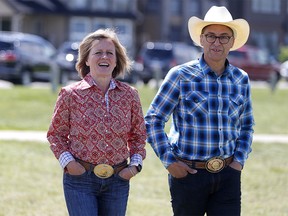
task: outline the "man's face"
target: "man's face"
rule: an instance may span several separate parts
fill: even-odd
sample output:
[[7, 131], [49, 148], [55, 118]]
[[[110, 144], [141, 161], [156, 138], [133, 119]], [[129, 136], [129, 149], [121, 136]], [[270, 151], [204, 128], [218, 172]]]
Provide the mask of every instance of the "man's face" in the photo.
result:
[[214, 24], [212, 25], [206, 26], [203, 30], [203, 32], [200, 37], [200, 42], [203, 47], [203, 49], [204, 55], [206, 60], [215, 61], [225, 61], [226, 58], [230, 50], [234, 43], [233, 31], [228, 27], [223, 25]]

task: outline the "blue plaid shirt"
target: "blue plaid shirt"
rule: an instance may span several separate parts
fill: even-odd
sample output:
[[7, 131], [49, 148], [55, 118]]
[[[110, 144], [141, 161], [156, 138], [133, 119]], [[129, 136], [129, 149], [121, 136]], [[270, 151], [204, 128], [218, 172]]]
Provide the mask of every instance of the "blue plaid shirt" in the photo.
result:
[[[196, 160], [205, 161], [215, 156], [219, 156], [226, 158], [234, 155], [234, 160], [244, 164], [251, 150], [254, 120], [253, 116], [249, 78], [246, 72], [229, 64], [228, 59], [226, 62], [226, 69], [221, 76], [217, 76], [209, 67], [202, 56], [199, 60], [192, 61], [182, 65], [172, 68], [166, 76], [157, 94], [151, 104], [145, 118], [148, 137], [148, 141], [166, 168], [172, 163], [177, 161], [176, 156], [188, 160]], [[165, 134], [164, 127], [172, 114], [173, 119], [169, 135]]]

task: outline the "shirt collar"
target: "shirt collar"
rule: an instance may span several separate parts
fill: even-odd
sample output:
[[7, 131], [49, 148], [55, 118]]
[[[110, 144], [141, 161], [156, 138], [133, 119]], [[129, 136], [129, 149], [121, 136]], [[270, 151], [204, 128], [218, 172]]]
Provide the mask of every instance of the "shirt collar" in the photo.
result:
[[[83, 79], [80, 85], [80, 89], [84, 90], [89, 88], [95, 85], [96, 87], [97, 85], [93, 79], [90, 73], [88, 73]], [[114, 88], [119, 87], [115, 79], [111, 79], [109, 87], [109, 89], [116, 89]]]
[[[200, 62], [200, 66], [202, 69], [204, 75], [206, 75], [212, 72], [211, 68], [208, 65], [205, 61], [204, 59], [204, 55], [203, 53], [199, 61]], [[225, 65], [225, 69], [222, 75], [223, 77], [223, 75], [226, 76], [230, 76], [228, 77], [232, 76], [232, 71], [231, 71], [229, 62], [226, 58]]]

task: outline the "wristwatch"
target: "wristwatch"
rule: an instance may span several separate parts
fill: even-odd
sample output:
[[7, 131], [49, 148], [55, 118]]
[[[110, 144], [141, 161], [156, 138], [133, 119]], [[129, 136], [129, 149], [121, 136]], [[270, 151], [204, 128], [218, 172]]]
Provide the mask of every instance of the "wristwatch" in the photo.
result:
[[138, 166], [136, 166], [137, 171], [140, 173], [142, 169], [142, 167], [139, 163]]

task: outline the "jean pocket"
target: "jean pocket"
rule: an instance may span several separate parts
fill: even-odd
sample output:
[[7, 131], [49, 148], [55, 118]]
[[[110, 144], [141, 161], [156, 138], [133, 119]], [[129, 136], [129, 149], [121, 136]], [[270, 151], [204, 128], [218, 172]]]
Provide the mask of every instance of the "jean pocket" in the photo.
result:
[[116, 179], [117, 179], [124, 182], [129, 182], [130, 180], [124, 178], [119, 175], [119, 173], [117, 174], [115, 174]]
[[228, 167], [226, 168], [232, 172], [239, 173], [240, 175], [242, 171], [237, 170], [230, 166], [226, 166]]
[[63, 174], [71, 178], [79, 178], [83, 177], [87, 175], [87, 171], [85, 171], [85, 172], [79, 175], [76, 175], [70, 174], [67, 172], [66, 172]]
[[182, 177], [178, 177], [180, 178], [175, 177], [170, 174], [173, 179], [178, 180], [184, 180], [188, 178], [189, 177], [189, 173], [187, 171], [187, 175], [186, 175]]

